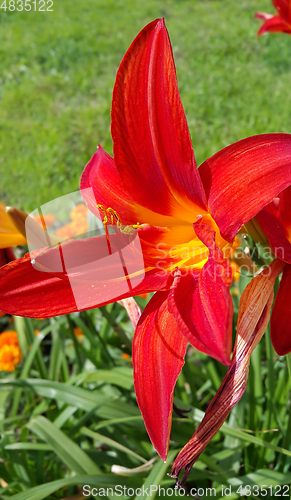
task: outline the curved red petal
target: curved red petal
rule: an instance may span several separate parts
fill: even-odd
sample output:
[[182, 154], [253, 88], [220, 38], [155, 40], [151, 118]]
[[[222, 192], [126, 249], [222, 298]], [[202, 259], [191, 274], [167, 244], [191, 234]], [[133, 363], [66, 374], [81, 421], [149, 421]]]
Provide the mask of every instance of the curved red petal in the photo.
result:
[[257, 19], [265, 21], [272, 18], [273, 17], [275, 17], [271, 14], [270, 14], [263, 12], [256, 12], [254, 16]]
[[265, 206], [284, 189], [291, 184], [291, 134], [265, 134], [244, 139], [223, 149], [207, 160], [200, 166], [199, 170], [208, 200], [209, 211], [218, 225], [223, 238], [231, 241], [238, 232], [242, 225], [251, 219]]
[[[112, 207], [119, 215], [123, 224], [136, 224], [138, 219], [135, 204], [128, 192], [123, 187], [113, 159], [110, 155], [105, 152], [103, 148], [99, 145], [97, 151], [92, 157], [86, 166], [81, 176], [80, 187], [84, 200], [91, 211], [100, 219], [99, 211], [96, 204], [100, 204], [107, 208]], [[92, 191], [88, 189], [92, 187]]]
[[151, 210], [138, 204], [124, 187], [121, 180], [113, 158], [99, 145], [97, 150], [86, 166], [81, 176], [80, 187], [83, 198], [91, 212], [100, 218], [100, 213], [97, 207], [97, 203], [103, 205], [105, 209], [110, 207], [117, 212], [123, 224], [129, 225], [139, 223], [144, 223], [153, 225], [168, 226], [173, 224], [177, 224], [177, 220], [171, 217], [164, 216], [157, 214]]
[[[111, 256], [108, 251], [107, 238], [103, 236], [68, 242], [59, 247], [43, 251], [36, 251], [10, 263], [0, 269], [0, 297], [1, 309], [7, 313], [30, 317], [51, 317], [76, 311], [88, 309], [135, 295], [168, 288], [168, 277], [166, 273], [153, 270], [145, 272], [135, 248], [135, 243], [122, 246], [120, 240], [116, 240], [114, 235], [110, 235], [110, 242], [116, 247]], [[31, 257], [35, 259], [31, 264]]]
[[8, 248], [0, 249], [0, 267], [1, 267], [10, 262], [15, 260], [15, 256], [13, 252], [12, 248], [8, 247]]
[[284, 355], [291, 352], [291, 303], [290, 299], [291, 293], [291, 265], [287, 265], [284, 270], [282, 279], [277, 293], [272, 312], [271, 321], [271, 338], [274, 348], [278, 355]]
[[171, 293], [169, 300], [172, 312], [184, 336], [194, 347], [225, 364], [229, 366], [232, 343], [232, 327], [233, 305], [229, 289], [231, 282], [231, 269], [228, 261], [224, 259], [220, 250], [216, 247], [214, 242], [215, 234], [208, 226], [193, 224], [197, 235], [209, 249], [209, 258], [199, 274], [189, 273], [181, 278], [178, 284]]
[[281, 17], [276, 15], [277, 16], [272, 16], [272, 18], [266, 20], [259, 30], [257, 35], [259, 36], [267, 32], [281, 32], [290, 34], [291, 32], [291, 25], [285, 20]]
[[278, 204], [279, 212], [279, 218], [282, 225], [289, 240], [291, 239], [291, 216], [290, 218], [291, 210], [291, 186], [290, 186], [284, 190], [280, 193]]
[[291, 19], [291, 4], [290, 0], [272, 0], [274, 6], [280, 16], [288, 22], [289, 21], [290, 23]]
[[136, 38], [127, 52], [119, 68], [113, 93], [112, 114], [112, 132], [115, 162], [122, 181], [137, 203], [160, 214], [184, 219], [188, 217], [193, 222], [195, 212], [206, 211], [206, 201], [204, 191], [195, 162], [188, 128], [179, 93], [171, 45], [163, 20], [156, 20], [144, 28]]
[[291, 244], [288, 240], [285, 233], [284, 228], [279, 218], [275, 215], [272, 204], [262, 210], [256, 217], [260, 224], [263, 230], [267, 237], [273, 252], [275, 256], [288, 263], [291, 264]]
[[166, 460], [169, 444], [173, 403], [173, 394], [176, 381], [184, 363], [187, 342], [180, 332], [173, 315], [169, 312], [167, 299], [170, 292], [157, 292], [146, 307], [139, 321], [133, 340], [133, 355], [134, 379], [135, 390], [139, 407], [143, 416], [146, 428], [153, 445], [162, 459]]

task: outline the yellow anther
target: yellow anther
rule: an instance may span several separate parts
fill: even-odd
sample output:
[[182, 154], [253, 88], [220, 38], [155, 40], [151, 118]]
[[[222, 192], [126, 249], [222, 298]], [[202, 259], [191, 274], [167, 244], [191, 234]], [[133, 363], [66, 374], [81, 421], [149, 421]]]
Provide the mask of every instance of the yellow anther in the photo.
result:
[[137, 224], [130, 226], [137, 229], [139, 228], [144, 229], [140, 223], [138, 221]]
[[120, 218], [117, 212], [110, 207], [106, 209], [105, 209], [103, 205], [99, 204], [97, 204], [97, 208], [104, 214], [103, 224], [105, 225], [109, 223], [110, 224], [114, 224], [114, 218], [116, 219], [117, 223], [117, 225], [121, 225], [122, 223]]
[[[104, 214], [103, 224], [104, 226], [109, 247], [110, 245], [108, 232], [107, 225], [110, 224], [114, 224], [114, 219], [116, 220], [117, 224], [117, 226], [122, 226], [122, 223], [120, 218], [118, 214], [115, 210], [110, 207], [106, 209], [103, 205], [99, 204], [97, 204], [97, 208]], [[125, 234], [130, 235], [135, 233], [134, 229], [138, 229], [139, 228], [143, 229], [142, 225], [138, 222], [136, 223], [138, 224], [131, 225], [127, 225], [123, 227], [120, 227], [120, 231]]]

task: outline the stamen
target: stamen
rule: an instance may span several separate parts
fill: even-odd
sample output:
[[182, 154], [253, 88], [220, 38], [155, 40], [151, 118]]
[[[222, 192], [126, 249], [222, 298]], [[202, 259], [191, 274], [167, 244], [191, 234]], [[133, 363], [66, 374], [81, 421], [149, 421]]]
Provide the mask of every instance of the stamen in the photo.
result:
[[117, 225], [122, 225], [121, 219], [120, 218], [117, 212], [110, 207], [106, 209], [105, 209], [103, 205], [99, 204], [97, 204], [97, 208], [102, 211], [102, 212], [104, 215], [103, 224], [105, 225], [109, 223], [110, 224], [114, 224], [114, 218], [116, 219], [117, 223]]

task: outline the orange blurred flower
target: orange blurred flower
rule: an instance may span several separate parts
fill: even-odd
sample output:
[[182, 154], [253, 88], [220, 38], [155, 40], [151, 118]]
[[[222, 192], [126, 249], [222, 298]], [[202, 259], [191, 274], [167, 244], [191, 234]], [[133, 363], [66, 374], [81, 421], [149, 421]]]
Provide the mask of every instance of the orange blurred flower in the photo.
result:
[[22, 355], [19, 344], [18, 340], [17, 331], [4, 331], [0, 336], [0, 371], [5, 371], [10, 372], [14, 371], [16, 366], [22, 359]]
[[[45, 224], [47, 227], [51, 227], [56, 220], [57, 220], [54, 214], [50, 213], [46, 214], [45, 215]], [[34, 220], [42, 227], [43, 227], [43, 223], [44, 221], [39, 214], [38, 214], [34, 216]]]
[[122, 353], [122, 359], [126, 360], [130, 358], [130, 355], [126, 353]]
[[66, 239], [87, 232], [89, 228], [87, 217], [88, 209], [84, 204], [80, 203], [75, 208], [70, 211], [71, 222], [58, 229], [55, 234], [59, 237]]
[[82, 203], [76, 205], [76, 207], [70, 211], [70, 216], [71, 220], [74, 220], [80, 218], [86, 218], [88, 211], [87, 207]]
[[81, 342], [82, 342], [84, 335], [84, 334], [81, 328], [77, 327], [74, 327], [74, 334], [77, 339]]

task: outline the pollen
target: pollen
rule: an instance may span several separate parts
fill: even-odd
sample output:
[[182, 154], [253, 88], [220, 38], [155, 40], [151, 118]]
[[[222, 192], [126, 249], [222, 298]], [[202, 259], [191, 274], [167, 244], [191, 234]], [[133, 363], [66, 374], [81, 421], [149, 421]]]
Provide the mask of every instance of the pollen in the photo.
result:
[[[106, 209], [102, 204], [97, 204], [97, 208], [103, 213], [104, 217], [103, 221], [103, 225], [105, 226], [109, 224], [114, 224], [115, 221], [119, 227], [123, 224], [119, 215], [115, 210], [110, 207]], [[125, 226], [121, 231], [124, 232], [128, 232], [130, 227], [131, 228], [137, 229], [139, 228], [143, 229], [142, 225], [138, 222], [136, 224], [130, 225]]]
[[106, 209], [105, 208], [103, 205], [99, 204], [97, 204], [97, 208], [104, 214], [103, 224], [105, 225], [110, 224], [114, 224], [114, 219], [116, 220], [117, 224], [118, 225], [122, 225], [121, 219], [116, 211], [110, 207]]

